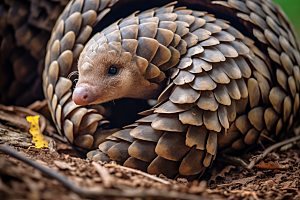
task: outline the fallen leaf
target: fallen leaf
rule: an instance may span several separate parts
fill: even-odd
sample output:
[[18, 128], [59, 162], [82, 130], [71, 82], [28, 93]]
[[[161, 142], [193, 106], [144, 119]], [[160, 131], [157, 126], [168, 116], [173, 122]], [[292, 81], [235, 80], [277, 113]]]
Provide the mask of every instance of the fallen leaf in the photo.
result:
[[284, 165], [280, 164], [277, 162], [269, 161], [268, 163], [264, 163], [263, 161], [258, 164], [253, 166], [261, 169], [289, 169], [289, 165]]
[[253, 177], [241, 178], [243, 179], [234, 180], [232, 181], [233, 185], [234, 183], [245, 184], [248, 182], [249, 182], [255, 179], [257, 177], [255, 176], [251, 176]]
[[59, 168], [65, 170], [66, 169], [73, 170], [77, 169], [75, 167], [71, 167], [71, 165], [65, 162], [59, 161], [54, 161], [54, 164]]
[[299, 193], [299, 190], [296, 188], [281, 188], [281, 190], [285, 190]]
[[[281, 181], [281, 180], [284, 175], [283, 173], [277, 173], [279, 174], [275, 174], [274, 178], [279, 181]], [[274, 169], [274, 171], [275, 171], [275, 170]], [[273, 171], [273, 173], [274, 173], [274, 172]]]
[[292, 188], [297, 188], [297, 187], [298, 183], [297, 185], [298, 181], [296, 178], [290, 186]]
[[276, 169], [273, 171], [274, 174], [283, 173], [277, 169]]
[[39, 125], [39, 115], [35, 116], [28, 116], [26, 117], [27, 121], [31, 123], [31, 126], [29, 132], [32, 134], [34, 143], [35, 143], [35, 148], [41, 148], [48, 147], [49, 145], [48, 143], [43, 136], [43, 135], [40, 130]]
[[212, 181], [216, 181], [216, 178], [219, 177], [225, 178], [225, 175], [230, 172], [231, 169], [235, 169], [236, 167], [237, 166], [229, 165], [227, 166], [219, 173], [211, 177], [209, 181], [207, 182], [211, 183]]
[[288, 181], [284, 182], [280, 184], [282, 187], [283, 188], [287, 188], [291, 186], [289, 185], [291, 185], [293, 181]]

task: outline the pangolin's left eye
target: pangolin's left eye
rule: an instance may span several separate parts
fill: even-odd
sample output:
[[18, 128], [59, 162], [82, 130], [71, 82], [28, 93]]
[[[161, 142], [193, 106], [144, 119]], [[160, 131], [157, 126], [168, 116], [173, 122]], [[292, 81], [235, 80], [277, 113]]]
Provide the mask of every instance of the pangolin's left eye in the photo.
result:
[[118, 72], [118, 68], [115, 66], [111, 66], [109, 69], [108, 73], [111, 75], [116, 75]]

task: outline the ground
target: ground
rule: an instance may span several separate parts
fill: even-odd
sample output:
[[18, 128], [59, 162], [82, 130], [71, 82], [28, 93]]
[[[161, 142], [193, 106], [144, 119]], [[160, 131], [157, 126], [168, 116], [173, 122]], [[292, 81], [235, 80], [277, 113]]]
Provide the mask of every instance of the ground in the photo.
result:
[[[71, 146], [65, 142], [43, 118], [41, 126], [49, 136], [45, 138], [49, 141], [49, 148], [27, 148], [33, 145], [32, 136], [28, 131], [28, 124], [23, 116], [35, 113], [24, 109], [20, 109], [16, 107], [8, 107], [0, 106], [0, 144], [7, 143], [23, 157], [33, 159], [37, 165], [47, 169], [44, 173], [35, 167], [30, 166], [10, 155], [0, 152], [0, 193], [1, 199], [30, 199], [34, 200], [43, 199], [133, 199], [137, 200], [144, 199], [241, 199], [300, 199], [300, 143], [295, 141], [275, 150], [267, 155], [260, 164], [249, 171], [243, 166], [228, 165], [228, 158], [220, 157], [216, 160], [212, 168], [208, 170], [201, 180], [189, 182], [185, 179], [170, 180], [162, 175], [155, 177], [145, 173], [120, 166], [114, 163], [91, 162], [81, 158], [79, 153]], [[257, 155], [261, 154], [263, 149], [258, 147], [239, 158], [247, 163]], [[58, 179], [53, 178], [49, 169], [55, 172]], [[2, 144], [0, 150], [7, 149]]]

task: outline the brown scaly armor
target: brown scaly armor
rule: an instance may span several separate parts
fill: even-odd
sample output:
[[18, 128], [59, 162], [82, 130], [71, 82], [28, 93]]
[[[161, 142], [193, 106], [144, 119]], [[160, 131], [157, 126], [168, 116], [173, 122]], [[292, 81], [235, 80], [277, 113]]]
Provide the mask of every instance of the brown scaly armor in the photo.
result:
[[1, 62], [0, 67], [0, 101], [2, 104], [27, 106], [37, 100], [43, 99], [42, 82], [41, 76], [44, 66], [44, 60], [46, 52], [46, 44], [50, 37], [52, 29], [58, 17], [68, 2], [68, 0], [63, 0], [57, 1], [53, 0], [33, 0], [29, 1], [17, 0], [0, 0], [0, 58]]
[[[108, 12], [110, 7], [112, 11], [135, 1], [123, 0], [116, 2], [107, 0], [97, 1], [90, 1], [74, 1], [69, 3], [55, 25], [48, 45], [43, 76], [43, 88], [54, 121], [61, 134], [66, 136], [69, 141], [84, 149], [90, 149], [99, 146], [99, 150], [88, 152], [88, 158], [95, 160], [114, 160], [123, 165], [143, 170], [153, 174], [164, 174], [170, 178], [179, 177], [195, 178], [201, 176], [205, 169], [211, 165], [218, 151], [228, 153], [240, 151], [262, 142], [267, 137], [278, 138], [291, 129], [299, 115], [300, 60], [298, 40], [287, 18], [280, 8], [269, 0], [252, 0], [204, 1], [182, 0], [179, 4], [188, 6], [189, 9], [171, 4], [158, 9], [148, 10], [139, 14], [134, 14], [113, 24], [99, 33], [95, 34], [84, 47], [95, 25], [104, 17], [115, 17]], [[102, 135], [111, 134], [97, 127], [105, 122], [102, 116], [103, 110], [102, 106], [77, 106], [72, 99], [72, 81], [66, 77], [76, 69], [77, 63], [72, 61], [79, 59], [79, 86], [82, 72], [88, 74], [90, 66], [95, 67], [93, 60], [97, 58], [96, 54], [108, 56], [110, 63], [114, 64], [112, 60], [133, 64], [138, 67], [145, 78], [143, 83], [154, 89], [164, 84], [165, 88], [158, 98], [158, 104], [151, 109], [142, 113], [145, 117], [106, 138]], [[170, 1], [163, 0], [158, 3], [170, 3]], [[157, 2], [151, 1], [151, 5]]]

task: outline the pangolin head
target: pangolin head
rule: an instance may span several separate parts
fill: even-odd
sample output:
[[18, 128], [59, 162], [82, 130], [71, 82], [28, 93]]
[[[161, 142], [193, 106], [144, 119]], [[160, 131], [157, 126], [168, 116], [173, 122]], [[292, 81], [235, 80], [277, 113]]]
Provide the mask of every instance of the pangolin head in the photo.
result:
[[125, 97], [134, 98], [149, 98], [155, 89], [156, 91], [159, 85], [151, 83], [145, 78], [145, 71], [148, 65], [148, 61], [146, 59], [142, 58], [127, 50], [124, 50], [124, 44], [122, 48], [122, 43], [132, 43], [133, 46], [138, 40], [131, 40], [121, 41], [116, 37], [115, 41], [108, 41], [107, 37], [103, 34], [98, 33], [87, 43], [80, 56], [78, 62], [78, 68], [79, 76], [77, 84], [73, 94], [73, 101], [79, 105], [83, 105], [98, 104]]

